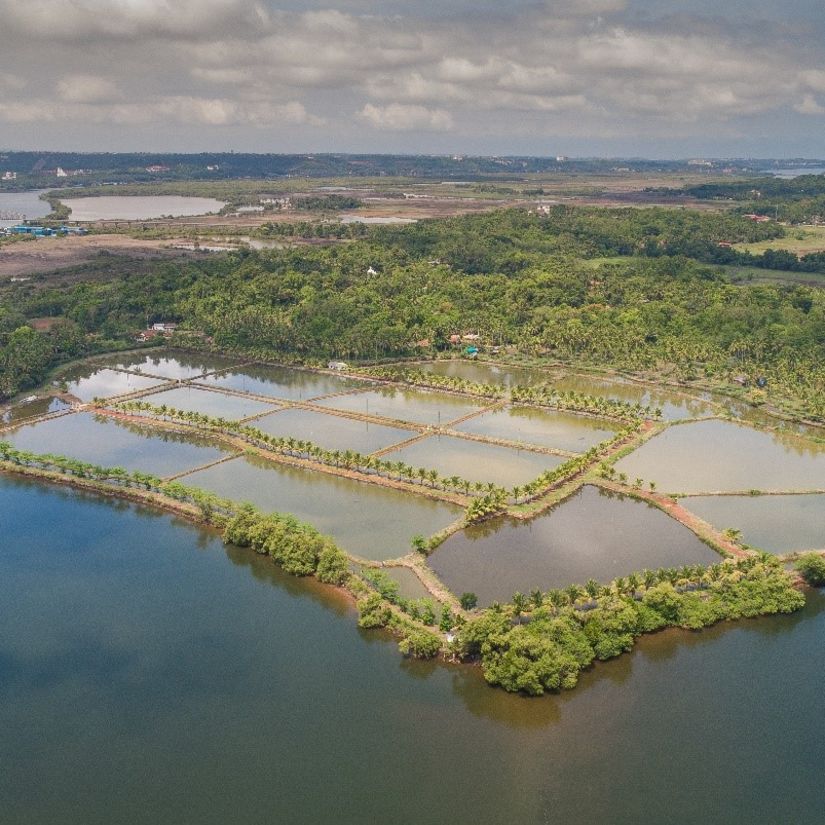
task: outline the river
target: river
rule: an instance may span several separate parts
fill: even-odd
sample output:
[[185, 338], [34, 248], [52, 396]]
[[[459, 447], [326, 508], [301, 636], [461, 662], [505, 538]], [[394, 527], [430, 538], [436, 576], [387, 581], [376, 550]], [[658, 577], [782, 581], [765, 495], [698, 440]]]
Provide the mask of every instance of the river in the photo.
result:
[[0, 476], [0, 823], [82, 825], [320, 823], [457, 823], [696, 823], [822, 823], [821, 779], [825, 748], [825, 597], [813, 593], [803, 614], [752, 621], [696, 634], [671, 632], [643, 640], [635, 653], [588, 672], [577, 690], [559, 697], [523, 699], [486, 686], [474, 668], [403, 661], [386, 635], [357, 630], [351, 607], [327, 587], [282, 576], [268, 561], [243, 550], [223, 547], [217, 537], [165, 514], [64, 489]]

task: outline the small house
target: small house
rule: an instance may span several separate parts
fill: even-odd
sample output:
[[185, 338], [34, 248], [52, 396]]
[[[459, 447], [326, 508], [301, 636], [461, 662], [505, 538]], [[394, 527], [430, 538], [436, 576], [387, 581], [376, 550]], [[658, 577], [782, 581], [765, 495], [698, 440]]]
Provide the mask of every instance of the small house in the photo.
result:
[[342, 361], [331, 361], [327, 363], [328, 369], [338, 371], [343, 371], [348, 369], [348, 365]]

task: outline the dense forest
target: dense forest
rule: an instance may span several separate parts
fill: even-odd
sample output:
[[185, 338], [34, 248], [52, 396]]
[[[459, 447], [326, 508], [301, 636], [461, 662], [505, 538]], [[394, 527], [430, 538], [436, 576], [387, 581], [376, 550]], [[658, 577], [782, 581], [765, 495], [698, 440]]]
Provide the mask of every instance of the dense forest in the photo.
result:
[[[269, 357], [308, 360], [335, 357], [366, 360], [431, 352], [448, 346], [449, 335], [473, 331], [488, 345], [508, 345], [519, 353], [671, 375], [683, 380], [729, 376], [732, 371], [768, 376], [771, 389], [795, 397], [808, 414], [821, 416], [825, 387], [820, 366], [825, 355], [825, 292], [801, 285], [733, 285], [721, 268], [700, 263], [703, 252], [721, 243], [763, 240], [783, 231], [774, 224], [757, 224], [737, 216], [662, 210], [613, 210], [560, 207], [543, 216], [512, 210], [398, 227], [372, 227], [365, 238], [332, 246], [236, 253], [182, 263], [157, 263], [148, 271], [62, 286], [44, 280], [4, 286], [0, 292], [0, 392], [7, 396], [40, 380], [51, 365], [84, 352], [129, 343], [147, 320], [173, 320], [213, 341], [215, 347]], [[40, 317], [64, 319], [47, 333], [33, 332], [27, 321]]]

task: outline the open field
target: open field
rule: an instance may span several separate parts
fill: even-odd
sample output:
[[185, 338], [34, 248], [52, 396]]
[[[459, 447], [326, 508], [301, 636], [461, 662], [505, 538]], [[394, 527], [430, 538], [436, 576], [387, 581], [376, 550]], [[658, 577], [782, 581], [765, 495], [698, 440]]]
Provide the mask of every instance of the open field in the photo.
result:
[[762, 242], [741, 244], [735, 244], [734, 248], [754, 254], [761, 254], [769, 249], [788, 251], [801, 256], [811, 253], [825, 251], [825, 226], [805, 226], [789, 228], [786, 237]]
[[77, 237], [45, 238], [32, 241], [13, 243], [0, 247], [0, 281], [15, 277], [39, 278], [45, 273], [68, 269], [100, 260], [105, 260], [105, 256], [116, 256], [133, 260], [142, 260], [162, 258], [171, 259], [184, 257], [186, 253], [170, 247], [169, 241], [136, 239], [122, 234], [106, 234]]

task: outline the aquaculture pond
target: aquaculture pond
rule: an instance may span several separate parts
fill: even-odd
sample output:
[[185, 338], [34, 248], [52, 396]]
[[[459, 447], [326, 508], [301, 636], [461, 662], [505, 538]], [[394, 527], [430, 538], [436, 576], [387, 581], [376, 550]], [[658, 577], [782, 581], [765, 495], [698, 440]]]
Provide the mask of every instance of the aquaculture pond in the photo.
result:
[[346, 377], [294, 368], [264, 365], [247, 365], [242, 368], [226, 371], [203, 379], [202, 383], [212, 386], [260, 395], [299, 401], [361, 388], [369, 387], [370, 383]]
[[267, 512], [286, 512], [312, 524], [320, 531], [333, 537], [343, 549], [365, 558], [381, 560], [403, 556], [411, 551], [411, 538], [417, 534], [429, 535], [444, 528], [461, 515], [461, 508], [388, 488], [320, 472], [314, 472], [245, 455], [182, 478], [182, 483], [212, 491], [223, 497], [252, 503]]
[[356, 419], [352, 419], [300, 408], [290, 408], [258, 419], [252, 423], [256, 427], [274, 436], [295, 438], [299, 440], [310, 441], [326, 449], [335, 450], [352, 450], [365, 455], [398, 443], [418, 434], [414, 431], [381, 425]]
[[91, 402], [95, 397], [103, 398], [121, 395], [146, 390], [153, 387], [162, 385], [163, 381], [159, 379], [110, 369], [84, 366], [67, 373], [62, 379], [60, 383], [65, 381], [67, 392], [84, 402]]
[[477, 383], [511, 386], [516, 385], [532, 385], [548, 382], [552, 374], [545, 370], [467, 360], [459, 360], [455, 360], [428, 362], [412, 365], [413, 368], [440, 375], [462, 379]]
[[458, 431], [563, 450], [582, 453], [599, 443], [613, 437], [620, 426], [607, 420], [573, 413], [541, 410], [529, 407], [514, 406], [492, 411], [471, 419], [457, 426]]
[[552, 387], [561, 392], [574, 391], [585, 395], [598, 396], [661, 409], [664, 420], [679, 420], [715, 414], [720, 410], [706, 401], [672, 390], [647, 385], [619, 378], [580, 374], [564, 374], [552, 380]]
[[31, 400], [24, 400], [6, 408], [0, 409], [0, 423], [6, 424], [61, 411], [69, 409], [70, 405], [66, 402], [56, 397], [50, 396]]
[[62, 204], [71, 209], [71, 221], [88, 222], [102, 220], [145, 220], [166, 217], [195, 216], [218, 212], [225, 206], [225, 202], [210, 198], [162, 195], [163, 196], [99, 196], [63, 199]]
[[157, 351], [148, 352], [135, 352], [112, 355], [98, 361], [103, 365], [123, 369], [128, 369], [171, 380], [190, 380], [208, 373], [223, 369], [238, 362], [221, 356], [203, 355], [192, 353]]
[[783, 553], [800, 550], [825, 549], [825, 495], [781, 495], [777, 496], [713, 496], [691, 497], [681, 500], [684, 506], [721, 530], [729, 528], [741, 530], [743, 541], [750, 545], [770, 552]]
[[0, 434], [0, 440], [6, 440], [19, 449], [41, 454], [48, 453], [65, 456], [105, 467], [121, 467], [128, 470], [145, 472], [162, 477], [177, 474], [218, 459], [228, 453], [224, 448], [203, 438], [136, 425], [87, 412], [78, 412], [19, 427]]
[[630, 479], [639, 477], [647, 481], [655, 481], [661, 491], [690, 493], [699, 492], [763, 490], [768, 491], [825, 489], [825, 447], [793, 436], [767, 433], [748, 426], [720, 420], [709, 420], [671, 427], [616, 464], [617, 470], [626, 473]]
[[363, 824], [367, 822], [476, 825], [610, 822], [614, 825], [660, 822], [679, 825], [708, 821], [737, 825], [818, 825], [823, 820], [820, 789], [825, 732], [825, 645], [825, 598], [815, 593], [800, 614], [724, 625], [698, 634], [672, 631], [642, 640], [633, 653], [591, 670], [574, 692], [529, 701], [486, 686], [475, 668], [403, 660], [387, 635], [357, 630], [352, 606], [321, 585], [281, 575], [269, 561], [244, 550], [223, 547], [218, 537], [163, 514], [60, 489], [0, 478], [0, 604], [4, 605], [0, 636], [0, 824], [109, 825], [116, 822], [134, 825], [258, 825], [263, 822]]
[[473, 401], [464, 396], [445, 393], [390, 387], [382, 387], [371, 391], [321, 400], [316, 402], [321, 406], [362, 414], [375, 416], [433, 426], [443, 425], [480, 410], [486, 405], [484, 401]]
[[697, 538], [690, 530], [652, 506], [634, 499], [606, 493], [593, 486], [585, 486], [549, 513], [530, 521], [500, 519], [468, 528], [450, 537], [429, 558], [430, 565], [454, 592], [474, 591], [482, 603], [509, 600], [516, 591], [527, 593], [536, 588], [546, 590], [584, 582], [591, 578], [603, 583], [643, 569], [720, 561], [720, 557]]
[[188, 412], [198, 412], [214, 417], [220, 417], [230, 420], [236, 420], [277, 410], [277, 405], [262, 402], [257, 399], [225, 394], [189, 386], [183, 386], [147, 396], [144, 400], [154, 406], [164, 406]]
[[387, 461], [401, 461], [411, 466], [437, 470], [440, 475], [447, 477], [455, 476], [475, 482], [491, 482], [507, 488], [526, 483], [536, 478], [545, 471], [556, 467], [567, 459], [560, 456], [507, 447], [451, 436], [433, 435], [399, 449], [385, 454], [381, 457]]

